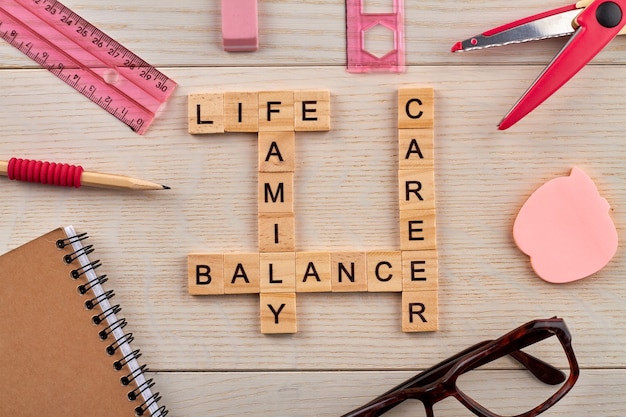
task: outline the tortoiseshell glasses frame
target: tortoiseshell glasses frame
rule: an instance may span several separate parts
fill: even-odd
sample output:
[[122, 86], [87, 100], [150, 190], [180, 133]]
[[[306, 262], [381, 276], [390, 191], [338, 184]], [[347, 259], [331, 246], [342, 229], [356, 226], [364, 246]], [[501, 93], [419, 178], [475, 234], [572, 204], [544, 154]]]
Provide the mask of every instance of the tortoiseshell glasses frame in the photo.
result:
[[[449, 396], [455, 398], [469, 410], [479, 417], [505, 417], [491, 411], [464, 393], [457, 385], [457, 379], [462, 375], [488, 363], [508, 355], [512, 357], [540, 381], [549, 385], [561, 385], [554, 394], [528, 411], [511, 417], [533, 417], [545, 411], [559, 401], [574, 386], [579, 374], [579, 367], [571, 343], [571, 336], [562, 318], [535, 320], [525, 324], [497, 339], [481, 342], [420, 373], [364, 405], [341, 417], [378, 417], [408, 399], [416, 399], [423, 403], [427, 417], [434, 417], [433, 405]], [[541, 360], [521, 350], [526, 347], [542, 341], [552, 336], [557, 337], [569, 363], [569, 375]]]

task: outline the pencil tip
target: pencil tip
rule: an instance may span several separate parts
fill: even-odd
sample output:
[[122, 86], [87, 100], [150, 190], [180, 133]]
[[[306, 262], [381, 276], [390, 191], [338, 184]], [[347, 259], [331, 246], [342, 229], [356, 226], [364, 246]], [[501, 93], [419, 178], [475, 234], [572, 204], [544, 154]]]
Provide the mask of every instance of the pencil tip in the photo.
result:
[[162, 188], [165, 189], [171, 189], [171, 187], [164, 185], [162, 185]]

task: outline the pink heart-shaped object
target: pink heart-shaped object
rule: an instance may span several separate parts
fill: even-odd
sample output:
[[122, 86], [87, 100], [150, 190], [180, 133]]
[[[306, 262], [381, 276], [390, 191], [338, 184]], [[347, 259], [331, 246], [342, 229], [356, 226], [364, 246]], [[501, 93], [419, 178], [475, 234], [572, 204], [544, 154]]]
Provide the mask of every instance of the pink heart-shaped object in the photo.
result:
[[603, 268], [612, 258], [617, 250], [618, 240], [616, 228], [609, 214], [610, 207], [607, 201], [601, 197], [594, 183], [586, 173], [577, 168], [573, 168], [569, 176], [556, 178], [545, 183], [530, 196], [521, 209], [514, 223], [513, 234], [517, 246], [530, 257], [532, 267], [539, 277], [551, 283], [565, 283], [588, 277]]

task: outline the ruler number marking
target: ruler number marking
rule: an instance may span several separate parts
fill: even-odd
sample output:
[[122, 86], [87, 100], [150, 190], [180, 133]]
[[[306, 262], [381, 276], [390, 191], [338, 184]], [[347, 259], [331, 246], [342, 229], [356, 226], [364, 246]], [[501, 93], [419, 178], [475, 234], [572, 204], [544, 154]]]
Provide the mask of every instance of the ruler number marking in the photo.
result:
[[[56, 0], [12, 0], [11, 5], [0, 6], [0, 37], [79, 92], [122, 121], [138, 133], [142, 134], [154, 118], [157, 110], [167, 99], [176, 87], [176, 83], [90, 23]], [[118, 75], [123, 82], [116, 87]], [[56, 33], [63, 37], [58, 39]]]
[[61, 22], [66, 24], [68, 26], [72, 26], [73, 24], [73, 22], [69, 16], [65, 15], [63, 15], [61, 19]]

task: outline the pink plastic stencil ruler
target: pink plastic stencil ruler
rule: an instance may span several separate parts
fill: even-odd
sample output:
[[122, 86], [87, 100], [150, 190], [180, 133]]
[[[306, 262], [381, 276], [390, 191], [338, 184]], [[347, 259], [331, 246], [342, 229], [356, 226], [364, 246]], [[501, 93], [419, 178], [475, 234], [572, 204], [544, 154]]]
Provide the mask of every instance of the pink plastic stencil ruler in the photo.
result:
[[[375, 71], [402, 72], [405, 66], [404, 49], [404, 9], [403, 0], [389, 0], [392, 4], [392, 11], [388, 13], [363, 13], [363, 0], [346, 0], [347, 38], [347, 71], [355, 73], [361, 73]], [[367, 31], [380, 26], [390, 31], [393, 35], [393, 49], [379, 58], [365, 49]]]
[[58, 1], [54, 0], [0, 0], [0, 36], [6, 41], [79, 92], [140, 134], [144, 134], [159, 110], [176, 88], [176, 83]]

